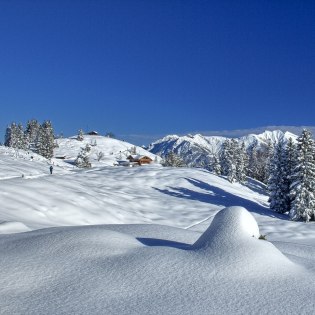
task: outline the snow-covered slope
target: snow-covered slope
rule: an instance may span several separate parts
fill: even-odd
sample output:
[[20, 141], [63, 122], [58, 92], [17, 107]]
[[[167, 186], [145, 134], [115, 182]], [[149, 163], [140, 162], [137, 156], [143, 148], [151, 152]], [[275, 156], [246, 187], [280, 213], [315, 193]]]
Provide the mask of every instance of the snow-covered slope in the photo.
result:
[[[194, 135], [182, 136], [173, 135], [167, 136], [151, 144], [149, 148], [150, 152], [164, 157], [169, 152], [174, 152], [180, 155], [189, 166], [196, 166], [209, 164], [211, 157], [219, 152], [223, 143], [227, 139], [226, 137], [210, 136], [203, 136], [199, 134]], [[282, 139], [286, 140], [290, 138], [295, 139], [298, 137], [290, 132], [283, 132], [279, 130], [273, 131], [266, 131], [258, 135], [252, 134], [236, 139], [242, 142], [244, 142], [246, 149], [253, 145], [257, 145], [257, 148], [267, 146], [269, 142], [276, 143]]]
[[[186, 168], [164, 168], [157, 164], [132, 168], [100, 166], [86, 170], [74, 168], [55, 158], [54, 174], [48, 175], [49, 162], [41, 157], [0, 147], [0, 314], [182, 314], [286, 314], [290, 313], [312, 314], [315, 306], [313, 297], [315, 278], [315, 234], [314, 223], [294, 222], [269, 210], [264, 185], [251, 179], [246, 186], [237, 183], [231, 183], [202, 169]], [[73, 158], [79, 148], [73, 141], [73, 154], [67, 149], [72, 141], [64, 139], [68, 144], [59, 146], [61, 153]], [[261, 234], [266, 235], [268, 241], [256, 239]]]
[[[90, 161], [92, 164], [92, 166], [112, 166], [119, 160], [125, 160], [129, 156], [132, 149], [135, 148], [137, 154], [144, 155], [148, 156], [155, 161], [156, 155], [149, 152], [140, 147], [134, 145], [123, 141], [107, 137], [94, 135], [84, 135], [84, 139], [82, 141], [78, 141], [75, 137], [60, 139], [56, 140], [58, 147], [54, 151], [55, 157], [66, 157], [66, 161], [74, 161], [81, 149], [83, 147], [87, 144], [91, 145], [90, 157]], [[98, 161], [98, 155], [101, 151], [104, 155], [100, 161]]]
[[[215, 216], [213, 222], [203, 235], [191, 231], [156, 225], [127, 225], [54, 228], [0, 237], [1, 258], [0, 263], [0, 314], [45, 314], [49, 315], [70, 314], [190, 314], [313, 314], [315, 306], [313, 297], [315, 278], [315, 252], [314, 247], [305, 248], [292, 260], [269, 242], [257, 239], [259, 232], [255, 219], [242, 207], [225, 208]], [[311, 258], [305, 258], [305, 253], [312, 253]]]

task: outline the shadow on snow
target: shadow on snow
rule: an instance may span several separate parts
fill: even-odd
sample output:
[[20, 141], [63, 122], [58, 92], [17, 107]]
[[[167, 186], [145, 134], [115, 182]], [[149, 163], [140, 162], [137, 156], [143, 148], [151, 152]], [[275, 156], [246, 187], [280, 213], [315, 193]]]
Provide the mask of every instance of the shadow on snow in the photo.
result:
[[136, 239], [144, 245], [152, 247], [157, 246], [168, 247], [180, 249], [185, 250], [191, 249], [192, 245], [174, 241], [160, 239], [148, 238], [138, 238]]
[[286, 215], [278, 213], [271, 211], [268, 207], [255, 202], [230, 193], [222, 189], [205, 182], [190, 178], [186, 178], [187, 181], [194, 186], [206, 191], [207, 192], [197, 192], [193, 190], [181, 187], [182, 188], [174, 187], [168, 187], [168, 189], [164, 189], [154, 188], [154, 189], [162, 193], [169, 195], [173, 197], [186, 199], [200, 201], [200, 202], [209, 203], [217, 205], [222, 205], [222, 207], [237, 206], [241, 206], [252, 212], [263, 215], [284, 220], [288, 220]]

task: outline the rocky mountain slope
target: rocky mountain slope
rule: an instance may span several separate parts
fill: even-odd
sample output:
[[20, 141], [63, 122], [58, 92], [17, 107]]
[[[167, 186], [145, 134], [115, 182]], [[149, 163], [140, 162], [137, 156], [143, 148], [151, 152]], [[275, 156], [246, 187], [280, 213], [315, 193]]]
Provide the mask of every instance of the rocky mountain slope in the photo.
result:
[[[188, 166], [195, 166], [206, 165], [209, 163], [212, 156], [218, 154], [224, 141], [230, 138], [217, 136], [204, 136], [200, 134], [181, 136], [173, 135], [169, 135], [153, 143], [149, 147], [149, 151], [162, 157], [163, 157], [170, 152], [174, 152], [182, 157]], [[289, 137], [296, 140], [297, 136], [289, 132], [285, 132], [278, 130], [273, 131], [266, 131], [260, 134], [250, 134], [236, 139], [241, 143], [244, 142], [245, 146], [247, 149], [254, 145], [260, 148], [266, 147], [270, 141], [274, 144], [283, 139], [288, 141]]]

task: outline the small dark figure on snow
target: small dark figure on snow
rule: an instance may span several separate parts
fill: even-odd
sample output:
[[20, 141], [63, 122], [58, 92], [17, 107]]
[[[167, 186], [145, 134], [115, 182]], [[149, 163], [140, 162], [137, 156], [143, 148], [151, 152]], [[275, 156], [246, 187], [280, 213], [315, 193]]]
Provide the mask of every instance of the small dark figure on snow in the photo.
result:
[[50, 168], [50, 174], [54, 173], [53, 172], [53, 166], [50, 166], [49, 170]]

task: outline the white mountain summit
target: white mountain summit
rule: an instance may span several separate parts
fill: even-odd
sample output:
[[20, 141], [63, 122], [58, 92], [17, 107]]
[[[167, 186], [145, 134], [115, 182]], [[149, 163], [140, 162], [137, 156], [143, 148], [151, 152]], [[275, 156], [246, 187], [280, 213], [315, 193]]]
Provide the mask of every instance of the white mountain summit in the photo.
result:
[[[169, 135], [152, 143], [149, 147], [149, 151], [163, 157], [169, 152], [174, 152], [182, 157], [188, 166], [196, 166], [201, 165], [204, 163], [208, 163], [209, 159], [212, 155], [218, 154], [224, 141], [231, 138], [219, 136], [204, 136], [200, 134], [192, 135], [190, 134], [185, 136]], [[246, 149], [254, 145], [260, 148], [267, 146], [269, 142], [276, 143], [280, 140], [287, 140], [291, 137], [294, 141], [298, 136], [289, 132], [284, 132], [280, 130], [276, 130], [274, 131], [265, 131], [260, 134], [250, 134], [236, 139], [241, 143], [244, 142]]]

